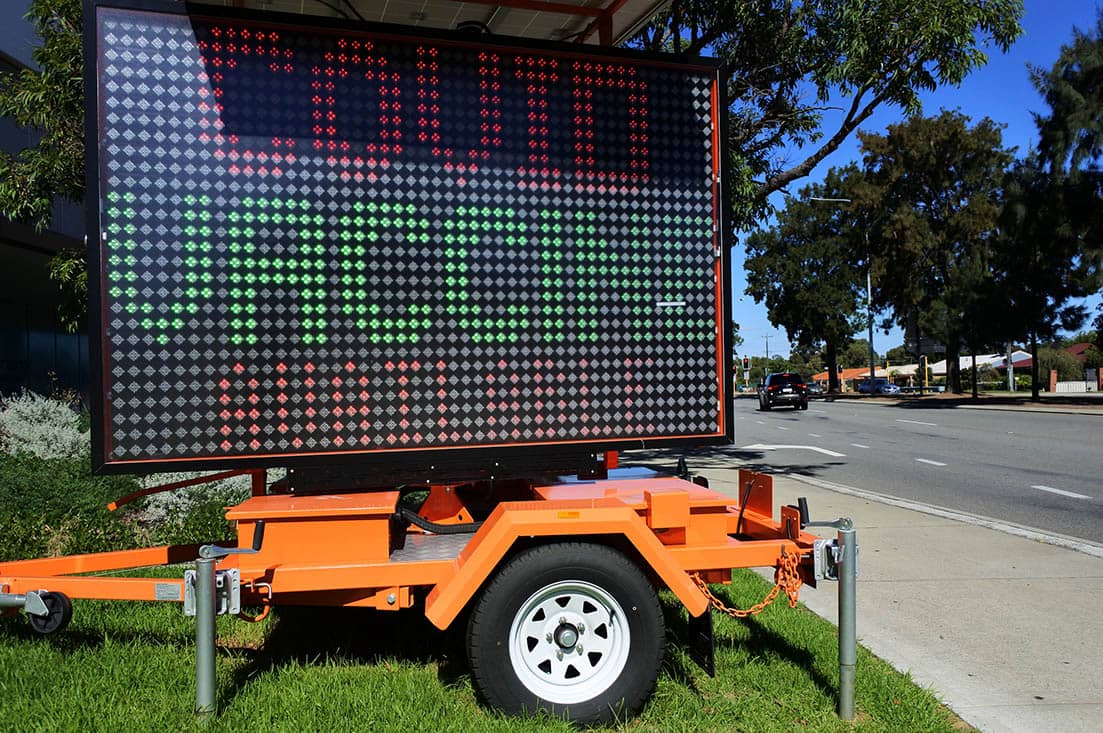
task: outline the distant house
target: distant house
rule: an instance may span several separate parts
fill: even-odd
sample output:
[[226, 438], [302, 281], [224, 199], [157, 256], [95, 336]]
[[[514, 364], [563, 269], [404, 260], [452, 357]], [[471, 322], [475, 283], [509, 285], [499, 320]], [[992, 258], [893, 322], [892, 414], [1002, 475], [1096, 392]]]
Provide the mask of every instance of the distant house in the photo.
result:
[[1069, 353], [1082, 364], [1085, 363], [1087, 356], [1086, 352], [1091, 349], [1095, 348], [1094, 344], [1088, 343], [1078, 343], [1065, 348], [1064, 350]]
[[[976, 358], [977, 369], [986, 366], [996, 369], [1006, 369], [1006, 354], [978, 354]], [[1030, 368], [1032, 361], [1029, 353], [1019, 350], [1014, 350], [1011, 356], [1012, 364], [1015, 369]], [[935, 376], [946, 376], [947, 366], [947, 360], [941, 360], [930, 365], [932, 372]], [[959, 356], [959, 370], [964, 371], [973, 367], [973, 359], [972, 355]]]

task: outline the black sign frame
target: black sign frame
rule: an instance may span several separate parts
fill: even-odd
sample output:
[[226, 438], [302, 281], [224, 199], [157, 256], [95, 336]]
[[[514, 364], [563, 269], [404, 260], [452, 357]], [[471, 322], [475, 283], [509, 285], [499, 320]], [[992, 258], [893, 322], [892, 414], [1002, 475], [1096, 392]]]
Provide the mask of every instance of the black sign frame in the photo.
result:
[[[537, 472], [542, 457], [593, 454], [605, 451], [730, 444], [734, 438], [734, 418], [732, 409], [730, 223], [728, 182], [723, 173], [727, 157], [726, 141], [727, 105], [717, 63], [713, 59], [680, 57], [626, 50], [486, 35], [479, 36], [407, 27], [210, 6], [148, 0], [85, 0], [84, 15], [86, 201], [86, 238], [89, 279], [89, 312], [93, 470], [98, 473], [149, 473], [163, 471], [352, 464], [362, 467], [407, 465], [413, 467], [438, 463], [492, 466], [499, 461], [530, 461]], [[107, 297], [100, 231], [102, 200], [100, 185], [99, 130], [103, 127], [98, 103], [100, 50], [97, 35], [100, 8], [141, 11], [231, 21], [253, 22], [332, 32], [379, 34], [512, 51], [544, 51], [570, 58], [629, 60], [706, 72], [716, 75], [713, 144], [718, 169], [715, 243], [720, 280], [717, 290], [718, 324], [716, 397], [719, 403], [717, 430], [702, 435], [587, 439], [455, 447], [451, 446], [263, 454], [172, 457], [126, 460], [110, 458], [111, 420], [108, 387]]]

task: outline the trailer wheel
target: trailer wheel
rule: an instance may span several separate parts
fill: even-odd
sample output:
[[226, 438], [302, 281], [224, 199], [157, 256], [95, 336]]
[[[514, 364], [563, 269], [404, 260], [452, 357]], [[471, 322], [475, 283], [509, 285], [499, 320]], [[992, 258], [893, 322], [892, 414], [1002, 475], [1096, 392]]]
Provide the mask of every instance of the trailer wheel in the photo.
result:
[[469, 661], [477, 687], [488, 703], [509, 713], [520, 714], [544, 710], [582, 724], [611, 723], [620, 716], [636, 714], [654, 688], [663, 654], [665, 630], [656, 592], [639, 568], [622, 554], [601, 544], [562, 543], [537, 547], [519, 554], [501, 569], [477, 599], [468, 623], [467, 644]]
[[41, 616], [27, 613], [30, 625], [33, 631], [41, 635], [51, 634], [66, 628], [71, 620], [73, 612], [72, 602], [65, 594], [58, 592], [47, 592], [40, 595], [48, 610], [48, 614]]

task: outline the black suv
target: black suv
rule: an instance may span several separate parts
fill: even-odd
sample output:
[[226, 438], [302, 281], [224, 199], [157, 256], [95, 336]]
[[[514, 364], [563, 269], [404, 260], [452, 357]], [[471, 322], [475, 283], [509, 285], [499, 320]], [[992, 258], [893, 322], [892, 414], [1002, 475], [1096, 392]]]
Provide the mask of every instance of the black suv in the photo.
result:
[[798, 374], [790, 373], [773, 373], [768, 375], [760, 387], [758, 392], [760, 410], [768, 410], [775, 406], [780, 404], [792, 406], [797, 409], [808, 410], [808, 390], [804, 380]]

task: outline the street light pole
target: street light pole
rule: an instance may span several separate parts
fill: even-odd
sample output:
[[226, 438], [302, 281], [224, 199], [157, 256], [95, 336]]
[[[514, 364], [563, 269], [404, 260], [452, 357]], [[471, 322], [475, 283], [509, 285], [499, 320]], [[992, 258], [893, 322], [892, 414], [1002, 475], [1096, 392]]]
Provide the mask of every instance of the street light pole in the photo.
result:
[[867, 314], [868, 330], [869, 364], [870, 394], [874, 393], [873, 386], [873, 382], [875, 370], [875, 353], [873, 343], [873, 325], [872, 302], [871, 275], [871, 259], [869, 255], [868, 236], [868, 230], [865, 235], [866, 240], [867, 260]]

